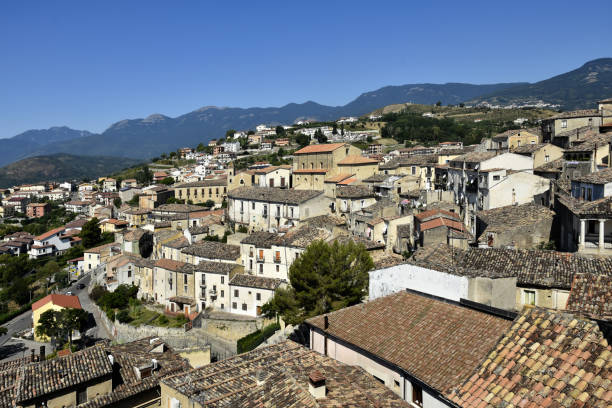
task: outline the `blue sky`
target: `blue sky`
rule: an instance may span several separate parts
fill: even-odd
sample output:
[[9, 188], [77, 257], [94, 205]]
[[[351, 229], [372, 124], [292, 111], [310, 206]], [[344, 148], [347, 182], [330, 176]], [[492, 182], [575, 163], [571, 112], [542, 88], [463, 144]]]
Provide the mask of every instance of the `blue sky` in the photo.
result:
[[364, 92], [388, 85], [425, 82], [460, 82], [485, 83], [540, 80], [578, 67], [586, 61], [612, 55], [611, 28], [612, 1], [607, 0], [586, 2], [583, 10], [576, 1], [443, 1], [431, 2], [389, 1], [228, 2], [210, 1], [31, 1], [1, 1], [0, 7], [0, 137], [9, 137], [28, 129], [62, 125], [100, 132], [116, 121], [159, 113], [174, 117], [206, 105], [250, 107], [255, 106], [275, 106], [310, 100], [325, 104], [343, 105]]

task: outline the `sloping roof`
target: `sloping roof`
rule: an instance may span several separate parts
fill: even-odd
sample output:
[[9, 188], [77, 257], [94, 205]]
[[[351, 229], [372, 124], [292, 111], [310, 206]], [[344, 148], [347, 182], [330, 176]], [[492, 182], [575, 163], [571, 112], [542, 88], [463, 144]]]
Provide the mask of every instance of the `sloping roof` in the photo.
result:
[[207, 261], [200, 261], [198, 265], [195, 266], [195, 270], [201, 272], [210, 273], [214, 273], [228, 275], [239, 265], [232, 263], [221, 262]]
[[179, 261], [177, 261], [165, 258], [161, 258], [155, 262], [155, 267], [157, 267], [176, 272], [187, 273], [194, 273], [194, 266], [191, 264]]
[[336, 191], [336, 198], [359, 198], [374, 197], [374, 194], [368, 186], [352, 185], [339, 185]]
[[258, 248], [270, 248], [279, 241], [280, 237], [278, 234], [265, 231], [258, 231], [250, 234], [240, 241], [241, 244], [247, 244], [256, 246]]
[[517, 154], [530, 155], [535, 152], [545, 147], [550, 145], [551, 144], [543, 143], [540, 143], [536, 144], [527, 144], [513, 148], [511, 152]]
[[444, 226], [445, 227], [452, 228], [459, 231], [467, 231], [463, 223], [459, 221], [450, 220], [442, 217], [440, 217], [421, 223], [419, 227], [420, 231], [424, 231]]
[[438, 163], [437, 155], [429, 155], [420, 155], [402, 156], [391, 159], [389, 162], [379, 165], [379, 169], [383, 170], [386, 169], [394, 169], [399, 167], [416, 165], [414, 166], [433, 165]]
[[[84, 404], [79, 405], [79, 408], [94, 408], [105, 407], [136, 395], [143, 392], [157, 388], [161, 379], [166, 376], [185, 372], [191, 369], [187, 361], [172, 349], [164, 344], [162, 340], [151, 337], [147, 337], [135, 341], [116, 345], [104, 344], [106, 352], [112, 354], [118, 369], [117, 376], [120, 380], [110, 394], [100, 395], [91, 399]], [[138, 379], [134, 368], [152, 365], [152, 358], [158, 361], [158, 369], [152, 370], [151, 376]]]
[[451, 396], [452, 401], [464, 408], [491, 407], [609, 407], [612, 400], [612, 392], [609, 387], [612, 382], [612, 349], [596, 323], [569, 313], [538, 308], [525, 308], [510, 328], [468, 379]]
[[[341, 407], [366, 408], [408, 408], [410, 405], [359, 367], [345, 365], [335, 360], [290, 341], [260, 348], [185, 373], [164, 378], [162, 382], [198, 405], [210, 407], [239, 407], [244, 408], [267, 407], [299, 408], [306, 407], [334, 408]], [[310, 375], [314, 377], [325, 378], [326, 393], [325, 398], [315, 399], [308, 390]]]
[[204, 180], [186, 183], [182, 183], [174, 186], [174, 188], [191, 188], [204, 187], [223, 186], [227, 186], [227, 178], [224, 177], [220, 178], [206, 179]]
[[310, 145], [303, 148], [295, 152], [294, 151], [294, 155], [300, 154], [321, 153], [327, 153], [332, 152], [337, 149], [346, 145], [345, 143], [331, 143], [329, 144], [320, 144]]
[[602, 146], [605, 146], [611, 142], [612, 136], [611, 134], [603, 133], [597, 133], [593, 132], [593, 133], [585, 135], [585, 138], [579, 141], [575, 141], [573, 145], [565, 150], [566, 153], [570, 152], [589, 152], [593, 150]]
[[557, 202], [564, 206], [576, 215], [585, 218], [589, 216], [597, 216], [612, 217], [612, 196], [592, 201], [582, 200], [577, 199], [570, 195], [559, 191], [555, 196]]
[[211, 259], [217, 259], [235, 261], [240, 257], [240, 246], [211, 241], [201, 241], [188, 246], [180, 252], [190, 255]]
[[475, 152], [466, 153], [466, 154], [458, 156], [452, 159], [451, 158], [451, 162], [457, 162], [478, 163], [490, 159], [496, 156], [498, 154], [495, 152], [479, 152], [475, 151]]
[[246, 274], [236, 274], [230, 282], [230, 286], [239, 286], [246, 287], [269, 290], [274, 290], [279, 287], [282, 282], [281, 279], [270, 278], [266, 277], [259, 276]]
[[137, 241], [141, 239], [144, 235], [148, 233], [145, 229], [138, 228], [130, 230], [124, 234], [124, 240], [127, 241]]
[[543, 221], [552, 221], [555, 213], [547, 207], [538, 205], [531, 203], [514, 206], [511, 205], [478, 212], [477, 217], [485, 223], [486, 227], [480, 236], [485, 237], [488, 232], [494, 232], [498, 233], [530, 225]]
[[397, 293], [362, 304], [356, 305], [327, 314], [328, 320], [328, 329], [324, 329], [324, 319], [323, 315], [308, 319], [307, 324], [356, 346], [390, 363], [400, 367], [438, 391], [445, 393], [464, 382], [497, 342], [499, 338], [511, 325], [510, 321], [461, 306], [413, 293], [402, 291]]
[[424, 221], [428, 218], [436, 216], [443, 217], [445, 216], [457, 220], [461, 220], [461, 217], [457, 213], [440, 209], [435, 209], [429, 210], [413, 215], [420, 221]]
[[95, 253], [99, 254], [103, 251], [107, 249], [110, 249], [114, 247], [116, 248], [120, 248], [120, 244], [116, 242], [112, 242], [112, 243], [105, 244], [92, 248], [91, 248], [84, 250], [84, 253]]
[[296, 169], [292, 171], [295, 174], [325, 174], [330, 170], [326, 169]]
[[65, 227], [62, 226], [51, 230], [44, 233], [40, 235], [35, 237], [34, 240], [41, 241], [49, 238], [64, 231]]
[[228, 197], [236, 199], [240, 199], [260, 201], [265, 201], [281, 203], [299, 204], [322, 195], [324, 191], [314, 190], [306, 190], [284, 189], [269, 187], [240, 187], [229, 192]]
[[419, 248], [407, 262], [419, 266], [461, 276], [509, 277], [513, 276], [517, 277], [517, 283], [522, 286], [533, 286], [551, 288], [570, 289], [575, 274], [588, 272], [600, 275], [612, 275], [612, 257], [586, 256], [570, 253], [565, 253], [553, 251], [494, 248], [472, 248], [465, 250], [454, 248], [444, 244], [438, 244], [427, 247]]
[[608, 275], [599, 275], [580, 273], [575, 275], [570, 292], [566, 307], [567, 310], [584, 314], [592, 318], [600, 320], [612, 320], [612, 276]]
[[324, 182], [327, 183], [337, 183], [349, 178], [353, 175], [350, 174], [338, 174], [340, 175], [333, 176], [326, 179], [325, 180]]
[[50, 302], [55, 305], [65, 308], [70, 308], [81, 309], [81, 305], [78, 296], [71, 295], [55, 294], [50, 294], [32, 304], [32, 311], [36, 310]]
[[570, 118], [581, 117], [596, 116], [600, 116], [599, 110], [595, 109], [584, 109], [582, 110], [578, 110], [563, 112], [551, 117], [546, 119], [547, 120], [563, 119]]
[[612, 183], [612, 168], [609, 168], [593, 172], [583, 176], [574, 178], [572, 181], [583, 182], [583, 183], [602, 184]]
[[180, 213], [188, 213], [201, 211], [204, 209], [200, 206], [188, 204], [178, 204], [174, 203], [172, 204], [163, 204], [153, 209], [152, 212], [157, 213], [161, 212]]
[[330, 238], [332, 234], [328, 229], [316, 226], [312, 224], [307, 224], [291, 229], [277, 241], [276, 245], [298, 248], [305, 248], [310, 245], [314, 241], [321, 240], [325, 241]]
[[374, 164], [378, 164], [379, 161], [377, 160], [362, 156], [356, 155], [350, 155], [341, 160], [336, 164], [341, 165], [353, 165], [370, 164], [368, 165]]
[[28, 405], [22, 403], [51, 393], [73, 387], [78, 384], [83, 384], [94, 379], [111, 375], [113, 371], [112, 366], [104, 349], [98, 345], [66, 356], [48, 360], [38, 363], [31, 363], [19, 369], [14, 388], [16, 405]]

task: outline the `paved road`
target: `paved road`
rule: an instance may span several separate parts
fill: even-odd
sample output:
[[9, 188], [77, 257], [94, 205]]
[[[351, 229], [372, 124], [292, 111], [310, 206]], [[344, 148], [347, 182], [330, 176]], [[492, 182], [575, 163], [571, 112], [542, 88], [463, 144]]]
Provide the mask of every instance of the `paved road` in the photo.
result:
[[[0, 336], [0, 360], [12, 357], [16, 355], [20, 357], [23, 352], [24, 348], [36, 348], [34, 343], [18, 339], [11, 339], [14, 334], [25, 330], [32, 327], [32, 314], [31, 310], [16, 317], [3, 325], [9, 330], [6, 335]], [[86, 275], [77, 282], [67, 288], [62, 290], [62, 293], [71, 292], [79, 297], [83, 309], [93, 314], [96, 321], [96, 327], [91, 330], [88, 334], [96, 338], [111, 338], [99, 321], [99, 317], [96, 313], [87, 291], [87, 286], [90, 280], [90, 276]], [[85, 288], [78, 290], [76, 286], [80, 283], [84, 284]]]

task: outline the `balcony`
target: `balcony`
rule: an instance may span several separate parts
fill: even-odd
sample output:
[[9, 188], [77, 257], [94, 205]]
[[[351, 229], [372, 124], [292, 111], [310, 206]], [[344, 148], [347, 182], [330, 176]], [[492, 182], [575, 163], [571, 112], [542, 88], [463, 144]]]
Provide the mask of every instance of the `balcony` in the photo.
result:
[[281, 263], [281, 259], [280, 257], [276, 257], [273, 259], [274, 263], [279, 264]]
[[199, 286], [202, 288], [206, 288], [206, 283], [205, 281], [201, 281]]
[[211, 289], [209, 292], [209, 293], [211, 296], [212, 297], [216, 297], [217, 295], [217, 290], [215, 289]]
[[265, 257], [263, 257], [257, 256], [256, 259], [256, 261], [261, 263], [265, 262]]

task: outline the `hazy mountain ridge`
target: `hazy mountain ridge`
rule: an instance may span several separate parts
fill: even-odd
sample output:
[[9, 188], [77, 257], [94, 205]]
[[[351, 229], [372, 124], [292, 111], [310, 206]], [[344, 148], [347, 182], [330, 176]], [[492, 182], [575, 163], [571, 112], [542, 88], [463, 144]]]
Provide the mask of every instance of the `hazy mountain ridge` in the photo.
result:
[[571, 110], [585, 108], [595, 108], [598, 101], [612, 96], [612, 58], [601, 58], [586, 63], [579, 68], [536, 83], [520, 85], [479, 97], [472, 100], [467, 103], [488, 103], [493, 105], [530, 104], [541, 102], [559, 105], [564, 110]]
[[502, 105], [540, 101], [551, 104], [559, 104], [564, 109], [592, 107], [597, 100], [612, 96], [612, 58], [603, 58], [586, 63], [577, 69], [534, 84], [522, 83], [506, 83], [482, 85], [459, 83], [433, 84], [411, 84], [399, 86], [387, 86], [374, 91], [364, 93], [344, 106], [325, 106], [312, 101], [301, 103], [290, 103], [281, 107], [259, 107], [245, 108], [206, 106], [174, 118], [157, 113], [142, 119], [124, 119], [113, 124], [100, 135], [63, 128], [82, 134], [70, 133], [64, 138], [49, 138], [38, 132], [34, 138], [37, 142], [29, 142], [17, 147], [30, 131], [10, 139], [0, 140], [0, 165], [25, 157], [61, 152], [79, 155], [94, 155], [141, 158], [145, 159], [185, 146], [194, 146], [199, 143], [223, 136], [227, 129], [251, 129], [260, 124], [287, 124], [303, 118], [324, 121], [334, 120], [342, 116], [360, 116], [385, 106], [410, 102], [418, 104], [433, 104], [439, 101], [443, 104], [476, 103], [485, 102]]
[[137, 164], [141, 161], [122, 157], [79, 156], [61, 153], [60, 154], [30, 157], [10, 164], [0, 169], [0, 187], [5, 188], [10, 186], [51, 180], [56, 181], [89, 179], [109, 174]]

